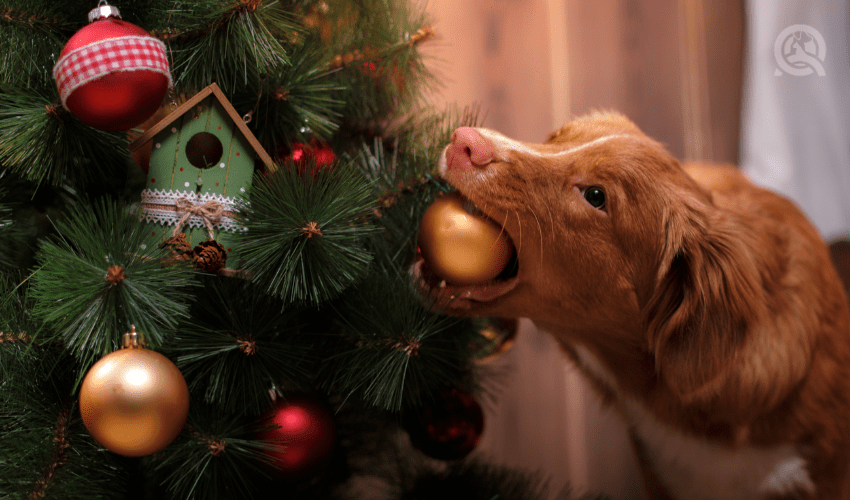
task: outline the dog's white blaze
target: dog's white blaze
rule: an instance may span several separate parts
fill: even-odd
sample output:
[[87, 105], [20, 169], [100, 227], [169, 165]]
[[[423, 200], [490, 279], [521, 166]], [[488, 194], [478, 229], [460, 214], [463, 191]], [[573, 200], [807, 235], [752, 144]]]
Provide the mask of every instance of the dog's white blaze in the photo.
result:
[[799, 492], [815, 493], [815, 487], [810, 478], [803, 459], [797, 456], [793, 456], [778, 464], [761, 485], [760, 490], [762, 493], [781, 496], [785, 495], [790, 496], [798, 496]]
[[[569, 149], [556, 152], [548, 153], [541, 152], [527, 145], [513, 139], [507, 137], [493, 130], [482, 128], [474, 129], [495, 145], [500, 160], [507, 160], [507, 153], [511, 151], [539, 158], [546, 158], [566, 156], [617, 138], [629, 137], [628, 135], [622, 134], [614, 134], [597, 138], [588, 142], [575, 146]], [[438, 171], [441, 176], [446, 176], [448, 167], [445, 153], [448, 145], [441, 155], [438, 164]]]
[[447, 166], [446, 151], [447, 147], [443, 151], [439, 158], [438, 167], [438, 171], [439, 175], [445, 177], [447, 173]]
[[759, 498], [767, 494], [792, 494], [802, 492], [814, 494], [815, 487], [806, 469], [805, 462], [791, 445], [762, 448], [744, 446], [733, 449], [708, 442], [685, 434], [658, 421], [641, 401], [619, 393], [615, 377], [591, 351], [581, 345], [574, 349], [580, 365], [599, 381], [608, 385], [619, 397], [618, 404], [627, 420], [630, 429], [641, 441], [652, 462], [651, 466], [673, 497], [678, 499], [709, 500], [727, 499], [731, 500]]
[[625, 134], [614, 134], [597, 138], [588, 142], [573, 147], [569, 149], [548, 153], [539, 151], [525, 144], [505, 136], [493, 130], [482, 128], [474, 129], [487, 139], [495, 144], [497, 151], [511, 151], [539, 158], [546, 158], [566, 156], [614, 139], [618, 138], [629, 137]]

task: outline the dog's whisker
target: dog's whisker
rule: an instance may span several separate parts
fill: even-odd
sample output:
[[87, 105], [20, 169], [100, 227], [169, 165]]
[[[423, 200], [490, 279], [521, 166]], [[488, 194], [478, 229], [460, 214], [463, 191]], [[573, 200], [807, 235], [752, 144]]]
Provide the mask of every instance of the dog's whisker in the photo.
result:
[[[540, 249], [544, 248], [544, 232], [542, 226], [538, 217], [534, 210], [530, 210], [530, 212], [534, 218], [537, 224], [540, 237]], [[542, 252], [538, 252], [541, 256], [541, 260], [542, 258]], [[542, 264], [542, 259], [541, 262]]]
[[557, 238], [554, 232], [556, 225], [554, 215], [551, 207], [546, 203], [545, 207], [549, 215], [550, 222], [550, 226], [554, 230], [549, 233], [549, 236], [552, 242], [557, 242]]
[[499, 237], [500, 237], [504, 235], [508, 237], [510, 240], [510, 235], [508, 235], [506, 230], [505, 227], [507, 223], [507, 212], [506, 214], [505, 219], [501, 225], [500, 224], [500, 228]]
[[506, 229], [505, 228], [507, 224], [509, 216], [509, 212], [507, 212], [506, 211], [505, 216], [503, 223], [501, 225], [501, 229], [500, 236], [506, 233]]
[[539, 262], [542, 267], [543, 263], [543, 254], [542, 250], [545, 244], [544, 239], [544, 233], [542, 225], [539, 218], [534, 210], [530, 209], [529, 211], [533, 217], [538, 227], [538, 230], [540, 242], [540, 249], [542, 249], [538, 252], [539, 258]]
[[519, 241], [514, 242], [518, 259], [521, 253], [522, 229], [522, 220], [519, 214], [518, 210], [514, 209], [514, 212], [517, 218], [518, 235]]

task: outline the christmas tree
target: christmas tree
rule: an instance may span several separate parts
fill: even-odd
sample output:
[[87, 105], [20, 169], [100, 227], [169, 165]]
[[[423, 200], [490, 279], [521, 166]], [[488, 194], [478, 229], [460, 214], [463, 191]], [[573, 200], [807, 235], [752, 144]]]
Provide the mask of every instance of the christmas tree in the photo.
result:
[[[93, 1], [7, 0], [0, 3], [0, 274], [3, 290], [0, 336], [0, 498], [200, 498], [432, 498], [449, 490], [469, 498], [538, 498], [544, 489], [536, 478], [459, 459], [469, 454], [481, 432], [479, 359], [487, 347], [482, 321], [441, 316], [418, 292], [409, 271], [417, 253], [417, 230], [425, 209], [447, 187], [430, 174], [454, 127], [476, 124], [475, 111], [430, 110], [422, 95], [436, 84], [424, 65], [420, 47], [435, 36], [433, 24], [417, 5], [401, 0], [217, 0], [102, 2], [85, 23]], [[310, 432], [286, 427], [301, 420]]]

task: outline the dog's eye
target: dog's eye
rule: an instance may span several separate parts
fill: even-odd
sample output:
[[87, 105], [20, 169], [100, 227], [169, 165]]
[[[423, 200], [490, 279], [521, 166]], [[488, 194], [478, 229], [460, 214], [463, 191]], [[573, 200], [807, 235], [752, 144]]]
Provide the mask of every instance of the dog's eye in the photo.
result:
[[595, 208], [600, 209], [604, 207], [606, 199], [605, 194], [603, 190], [597, 187], [590, 187], [585, 189], [583, 195], [589, 204]]

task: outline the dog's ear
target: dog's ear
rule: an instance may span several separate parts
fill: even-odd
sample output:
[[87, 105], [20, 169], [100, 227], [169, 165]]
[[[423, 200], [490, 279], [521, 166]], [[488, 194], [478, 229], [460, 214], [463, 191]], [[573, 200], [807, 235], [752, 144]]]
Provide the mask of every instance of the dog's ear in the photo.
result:
[[789, 371], [787, 364], [796, 364], [806, 353], [764, 322], [770, 315], [768, 304], [772, 284], [782, 272], [781, 260], [769, 252], [779, 250], [754, 234], [753, 229], [706, 203], [692, 201], [691, 206], [679, 208], [665, 215], [666, 241], [653, 291], [649, 295], [644, 308], [650, 351], [654, 354], [658, 375], [684, 404], [706, 405], [722, 399], [730, 412], [745, 411], [752, 405], [773, 405], [796, 379], [786, 379], [782, 374]]

